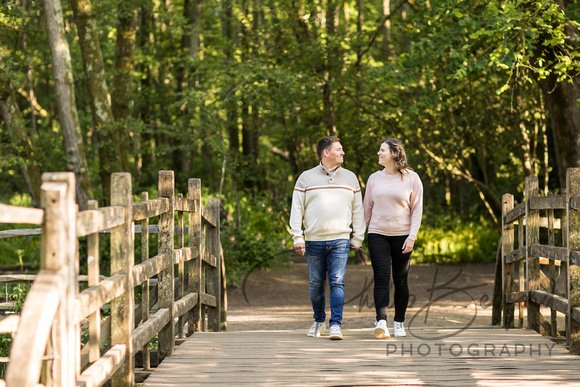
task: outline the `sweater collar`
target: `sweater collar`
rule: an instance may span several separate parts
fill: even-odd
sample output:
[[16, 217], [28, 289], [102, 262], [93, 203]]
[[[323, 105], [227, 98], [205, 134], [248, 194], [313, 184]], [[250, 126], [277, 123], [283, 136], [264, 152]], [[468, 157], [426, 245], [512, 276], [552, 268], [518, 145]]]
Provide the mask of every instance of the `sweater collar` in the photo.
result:
[[[332, 173], [330, 172], [329, 172], [321, 162], [319, 165], [323, 171], [326, 175], [330, 175]], [[338, 166], [334, 171], [333, 173], [335, 174], [339, 172], [342, 168], [341, 166]]]

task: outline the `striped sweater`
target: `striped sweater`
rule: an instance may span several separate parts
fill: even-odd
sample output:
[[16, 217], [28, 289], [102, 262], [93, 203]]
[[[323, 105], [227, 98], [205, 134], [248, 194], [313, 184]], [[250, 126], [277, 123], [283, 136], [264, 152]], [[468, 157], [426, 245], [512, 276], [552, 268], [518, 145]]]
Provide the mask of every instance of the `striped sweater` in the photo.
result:
[[[295, 244], [301, 243], [305, 241], [327, 241], [339, 239], [350, 239], [353, 246], [361, 248], [364, 237], [365, 225], [361, 189], [355, 174], [350, 171], [340, 167], [332, 173], [328, 172], [323, 165], [319, 164], [318, 166], [302, 173], [298, 179], [294, 188], [290, 218], [291, 233]], [[304, 222], [304, 234], [301, 228]]]

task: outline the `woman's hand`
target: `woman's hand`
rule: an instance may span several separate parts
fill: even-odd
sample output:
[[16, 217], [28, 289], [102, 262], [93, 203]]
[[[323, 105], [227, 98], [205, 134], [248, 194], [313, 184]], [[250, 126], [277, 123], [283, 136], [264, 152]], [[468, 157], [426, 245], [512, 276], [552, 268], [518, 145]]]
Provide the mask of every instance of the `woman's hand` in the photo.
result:
[[410, 253], [413, 249], [414, 244], [414, 240], [407, 238], [404, 243], [402, 253], [405, 254]]

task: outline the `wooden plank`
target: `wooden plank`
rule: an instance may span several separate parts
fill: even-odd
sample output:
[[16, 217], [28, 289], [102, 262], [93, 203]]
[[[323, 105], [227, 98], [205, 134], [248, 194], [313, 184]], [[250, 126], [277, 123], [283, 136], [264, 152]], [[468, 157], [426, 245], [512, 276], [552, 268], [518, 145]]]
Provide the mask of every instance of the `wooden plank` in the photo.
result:
[[[135, 326], [137, 326], [142, 319], [144, 322], [148, 321], [150, 314], [150, 308], [152, 304], [150, 302], [150, 288], [149, 277], [148, 277], [142, 281], [142, 304], [136, 309], [135, 316]], [[142, 230], [141, 235], [141, 264], [150, 259], [149, 246], [150, 239], [149, 234], [149, 218], [144, 218], [141, 223]], [[141, 347], [143, 360], [142, 360], [143, 370], [146, 371], [150, 370], [150, 347], [147, 342], [143, 347]], [[142, 192], [141, 199], [143, 203], [149, 200], [149, 195], [146, 191]], [[134, 346], [134, 349], [136, 350], [140, 347]], [[134, 278], [133, 282], [135, 287], [136, 282]], [[136, 315], [140, 313], [140, 317]]]
[[193, 293], [189, 293], [189, 294], [176, 301], [174, 304], [174, 311], [173, 309], [174, 316], [181, 316], [193, 308], [197, 303], [198, 299], [198, 295]]
[[213, 307], [217, 307], [217, 300], [215, 296], [204, 293], [203, 293], [199, 296], [200, 304], [209, 306]]
[[551, 260], [567, 261], [568, 257], [567, 248], [565, 247], [552, 246], [546, 245], [534, 244], [530, 246], [530, 255], [535, 256], [547, 258]]
[[120, 368], [127, 353], [125, 346], [118, 343], [111, 348], [98, 360], [89, 367], [76, 379], [76, 387], [97, 387], [101, 386]]
[[527, 292], [523, 291], [519, 291], [521, 292], [516, 292], [508, 293], [506, 296], [506, 303], [510, 304], [514, 304], [520, 302], [526, 302], [528, 298], [527, 296]]
[[174, 202], [174, 210], [176, 211], [189, 212], [195, 212], [196, 210], [196, 202], [193, 200], [181, 197], [175, 197]]
[[132, 221], [140, 221], [149, 218], [155, 217], [167, 212], [170, 207], [170, 202], [168, 198], [160, 197], [160, 198], [144, 201], [140, 203], [134, 203], [132, 207]]
[[111, 177], [111, 204], [124, 207], [125, 218], [123, 224], [111, 229], [111, 275], [121, 275], [125, 284], [125, 291], [111, 300], [111, 345], [124, 345], [126, 352], [117, 372], [112, 376], [112, 386], [130, 386], [134, 384], [132, 334], [134, 318], [134, 288], [131, 282], [134, 259], [134, 229], [132, 213], [133, 198], [132, 187], [132, 176], [128, 173], [113, 173]]
[[568, 301], [566, 298], [551, 294], [543, 290], [534, 290], [530, 292], [530, 297], [532, 301], [548, 307], [561, 313], [568, 315], [569, 311]]
[[147, 320], [133, 331], [132, 336], [133, 344], [134, 348], [141, 348], [148, 344], [149, 341], [165, 326], [170, 322], [170, 313], [167, 308], [160, 309]]
[[[189, 247], [185, 253], [184, 249], [184, 216], [183, 211], [178, 211], [178, 249], [174, 253], [174, 261], [177, 266], [177, 285], [175, 291], [175, 298], [179, 299], [183, 298], [185, 289], [185, 259], [187, 255], [191, 256], [191, 250]], [[185, 337], [184, 322], [182, 315], [178, 315], [177, 330], [177, 336], [181, 339]], [[184, 200], [183, 195], [180, 193], [176, 199]], [[179, 251], [179, 258], [177, 255], [177, 251]], [[174, 305], [174, 313], [175, 311], [175, 303]]]
[[507, 224], [512, 223], [525, 215], [525, 202], [523, 202], [519, 204], [514, 208], [513, 207], [508, 211], [504, 214], [505, 222]]
[[78, 213], [77, 217], [76, 226], [77, 229], [76, 234], [77, 237], [82, 237], [121, 225], [124, 221], [124, 208], [119, 206], [111, 206], [98, 209], [82, 211]]
[[[570, 311], [570, 315], [574, 317], [574, 309], [580, 306], [580, 267], [576, 265], [570, 265], [568, 269], [568, 298]], [[580, 235], [580, 211], [572, 208], [568, 213], [568, 252], [580, 250], [580, 238], [577, 237]], [[580, 168], [568, 168], [566, 172], [566, 185], [568, 194], [573, 208], [577, 197], [580, 193]], [[580, 321], [573, 318], [571, 318], [569, 323], [568, 344], [571, 353], [580, 354]]]
[[17, 331], [26, 332], [26, 334], [17, 334], [12, 341], [11, 352], [11, 361], [7, 368], [6, 377], [7, 384], [11, 386], [26, 386], [35, 385], [39, 379], [42, 359], [52, 326], [52, 324], [39, 324], [38, 321], [53, 321], [57, 312], [62, 295], [64, 291], [67, 268], [65, 267], [59, 271], [42, 270], [30, 289], [23, 307]]
[[506, 329], [514, 327], [515, 311], [513, 303], [508, 302], [507, 296], [515, 291], [514, 272], [514, 265], [507, 262], [507, 257], [514, 249], [514, 223], [509, 221], [507, 215], [514, 210], [514, 199], [512, 194], [504, 194], [502, 198], [502, 274], [502, 292], [504, 300], [503, 315], [503, 325]]
[[520, 261], [525, 260], [527, 251], [527, 248], [524, 246], [508, 253], [505, 259], [505, 264], [511, 264]]
[[535, 210], [558, 209], [566, 209], [566, 199], [567, 199], [565, 195], [552, 195], [548, 196], [537, 197], [531, 198], [530, 203], [530, 209]]
[[[99, 273], [100, 275], [99, 235], [96, 231], [87, 237], [87, 254], [88, 280], [88, 286], [91, 287], [96, 285], [100, 282]], [[89, 348], [89, 362], [96, 362], [100, 356], [101, 317], [100, 310], [99, 308], [93, 313], [88, 316], [89, 324], [89, 340], [88, 344]], [[89, 200], [87, 204], [89, 210], [96, 210], [98, 207], [98, 202], [95, 200]], [[78, 222], [78, 217], [77, 220], [77, 236], [79, 231]], [[82, 349], [81, 351], [81, 358], [82, 356]]]
[[167, 308], [170, 314], [169, 323], [160, 331], [158, 336], [159, 354], [160, 360], [173, 355], [175, 334], [173, 320], [174, 284], [174, 260], [173, 256], [174, 248], [174, 214], [173, 201], [175, 194], [174, 171], [159, 171], [158, 178], [158, 191], [160, 197], [164, 197], [169, 199], [169, 207], [167, 212], [160, 215], [159, 220], [158, 253], [166, 255], [168, 263], [158, 276], [159, 280], [158, 287], [159, 294], [158, 299], [159, 308]]
[[[201, 294], [201, 286], [202, 266], [200, 257], [203, 257], [202, 244], [201, 187], [201, 179], [188, 179], [188, 199], [195, 201], [195, 211], [189, 213], [188, 220], [188, 224], [191, 231], [188, 235], [188, 246], [196, 251], [196, 255], [199, 259], [195, 259], [188, 264], [188, 289], [190, 293]], [[190, 335], [199, 330], [202, 316], [202, 306], [199, 301], [194, 307], [192, 311], [189, 315], [188, 328], [188, 334]]]
[[0, 223], [21, 224], [32, 224], [41, 225], [44, 220], [44, 210], [40, 209], [24, 207], [14, 206], [0, 203]]
[[198, 253], [198, 249], [195, 247], [182, 247], [184, 248], [176, 249], [174, 251], [174, 263], [177, 264], [183, 263], [197, 258]]
[[213, 268], [216, 268], [218, 263], [218, 257], [213, 254], [213, 253], [206, 250], [203, 250], [202, 260], [207, 264]]
[[[103, 347], [110, 338], [111, 330], [111, 325], [110, 316], [105, 317], [107, 318], [102, 319], [101, 323], [99, 341], [99, 348]], [[90, 347], [87, 342], [81, 349], [80, 362], [81, 369], [84, 369], [89, 363], [89, 355]]]
[[580, 251], [572, 251], [571, 254], [570, 263], [575, 266], [580, 267]]
[[6, 230], [0, 231], [0, 239], [11, 238], [15, 237], [38, 236], [42, 234], [42, 229], [40, 228], [31, 229], [27, 228], [28, 229], [20, 229]]
[[580, 195], [576, 194], [574, 194], [574, 195], [570, 197], [570, 209], [576, 210], [580, 210]]
[[[526, 246], [531, 246], [539, 244], [539, 221], [540, 219], [538, 210], [531, 209], [528, 204], [526, 207]], [[540, 290], [540, 270], [539, 257], [529, 249], [527, 259], [527, 291]], [[528, 322], [528, 327], [540, 332], [541, 328], [540, 319], [540, 305], [528, 299], [528, 308], [527, 312]], [[534, 198], [538, 197], [539, 193], [539, 185], [537, 176], [528, 176], [525, 180], [525, 198], [527, 204]]]
[[166, 267], [168, 259], [167, 254], [161, 254], [154, 257], [150, 258], [146, 261], [136, 265], [132, 269], [132, 280], [133, 286], [137, 286], [143, 283], [148, 279], [161, 272]]
[[20, 321], [20, 315], [10, 315], [0, 320], [0, 333], [12, 333], [16, 332], [18, 325]]
[[208, 225], [212, 227], [217, 227], [218, 223], [218, 220], [214, 214], [207, 208], [202, 206], [201, 210], [202, 218], [203, 222]]
[[79, 293], [76, 297], [75, 304], [75, 308], [77, 311], [76, 320], [80, 321], [97, 310], [110, 301], [126, 292], [127, 281], [125, 279], [126, 276], [122, 274], [117, 274], [101, 282], [97, 285], [86, 289]]
[[216, 306], [208, 309], [207, 315], [208, 317], [208, 324], [211, 329], [216, 332], [220, 331], [221, 327], [220, 301], [221, 299], [221, 264], [220, 260], [221, 252], [220, 238], [219, 219], [219, 213], [220, 203], [219, 199], [208, 199], [207, 204], [207, 209], [214, 216], [217, 226], [206, 229], [207, 241], [207, 251], [211, 256], [216, 258], [215, 264], [208, 268], [207, 273], [207, 293], [208, 293], [216, 297]]

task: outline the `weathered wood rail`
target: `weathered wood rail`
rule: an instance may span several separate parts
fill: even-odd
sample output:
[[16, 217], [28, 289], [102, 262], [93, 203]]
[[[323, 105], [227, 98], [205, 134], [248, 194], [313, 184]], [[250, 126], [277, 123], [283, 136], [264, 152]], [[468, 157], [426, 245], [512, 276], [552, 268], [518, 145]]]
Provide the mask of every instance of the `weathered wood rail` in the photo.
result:
[[[571, 353], [580, 354], [580, 348], [580, 168], [567, 169], [566, 189], [559, 195], [540, 196], [537, 177], [526, 177], [524, 200], [516, 206], [512, 194], [503, 194], [502, 224], [503, 312], [503, 324], [506, 328], [515, 327], [515, 306], [519, 309], [519, 327], [524, 327], [524, 316], [527, 312], [527, 327], [556, 338], [558, 334], [557, 318], [559, 313], [565, 317], [565, 328], [567, 344]], [[563, 276], [563, 288], [557, 289], [556, 267]], [[541, 306], [550, 308], [550, 316], [546, 318], [541, 314]]]
[[[114, 173], [111, 180], [111, 207], [98, 208], [96, 201], [89, 202], [89, 210], [78, 212], [75, 202], [75, 182], [73, 173], [48, 173], [43, 175], [41, 210], [0, 204], [0, 222], [42, 225], [40, 270], [30, 289], [20, 315], [13, 315], [0, 321], [0, 332], [14, 334], [5, 380], [0, 385], [17, 386], [99, 386], [111, 379], [113, 386], [132, 386], [135, 380], [135, 354], [141, 350], [144, 371], [150, 370], [150, 342], [157, 336], [159, 361], [173, 354], [176, 337], [183, 337], [199, 330], [219, 331], [221, 319], [224, 314], [221, 287], [222, 274], [219, 219], [219, 199], [208, 199], [206, 207], [202, 205], [200, 179], [188, 179], [188, 198], [175, 194], [174, 171], [159, 171], [158, 198], [150, 200], [147, 191], [142, 194], [140, 203], [133, 203], [131, 175], [127, 173]], [[99, 233], [110, 229], [110, 277], [103, 280], [99, 272]], [[149, 222], [158, 218], [157, 256], [149, 257]], [[88, 288], [79, 292], [79, 262], [84, 259], [88, 262]], [[141, 255], [138, 264], [135, 258], [134, 222], [139, 222], [141, 227]], [[79, 238], [86, 238], [88, 256], [78, 257]], [[88, 327], [88, 341], [81, 347], [81, 327]], [[108, 303], [111, 315], [104, 319], [100, 312]], [[187, 247], [185, 241], [184, 213], [188, 222]], [[140, 304], [134, 293], [139, 286], [141, 290]]]

